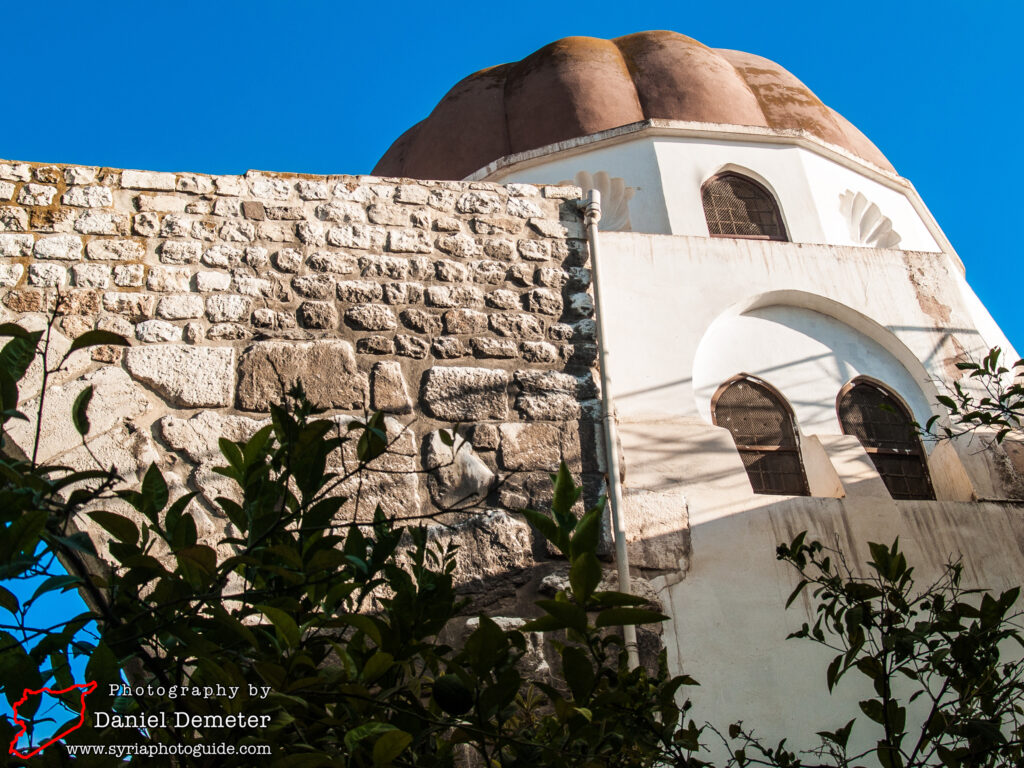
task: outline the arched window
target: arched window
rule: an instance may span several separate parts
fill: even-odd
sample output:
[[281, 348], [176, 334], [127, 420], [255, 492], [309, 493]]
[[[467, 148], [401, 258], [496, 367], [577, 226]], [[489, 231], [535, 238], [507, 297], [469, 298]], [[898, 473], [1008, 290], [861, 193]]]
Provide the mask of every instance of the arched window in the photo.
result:
[[857, 436], [869, 455], [892, 497], [896, 499], [935, 499], [925, 459], [923, 447], [912, 425], [913, 420], [905, 405], [881, 385], [864, 379], [855, 379], [842, 389], [837, 399], [838, 416], [844, 434]]
[[787, 241], [788, 238], [778, 205], [769, 191], [752, 179], [733, 173], [723, 173], [710, 178], [702, 187], [702, 200], [708, 228], [712, 237], [727, 237]]
[[755, 493], [783, 495], [809, 495], [808, 486], [801, 459], [793, 415], [783, 398], [766, 383], [744, 374], [721, 386], [712, 401], [712, 415], [714, 423], [729, 430], [736, 444]]

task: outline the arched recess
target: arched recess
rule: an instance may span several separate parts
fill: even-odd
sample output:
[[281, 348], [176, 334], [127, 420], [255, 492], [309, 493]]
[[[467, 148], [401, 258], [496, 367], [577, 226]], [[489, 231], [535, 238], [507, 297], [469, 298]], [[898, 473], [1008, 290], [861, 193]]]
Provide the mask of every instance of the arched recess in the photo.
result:
[[792, 410], [784, 397], [767, 382], [747, 374], [739, 374], [720, 386], [712, 400], [712, 416], [714, 424], [729, 430], [739, 452], [752, 487], [756, 494], [809, 496], [808, 483], [801, 456], [797, 428]]
[[850, 307], [817, 294], [794, 290], [770, 291], [748, 297], [725, 310], [708, 326], [695, 353], [692, 376], [695, 409], [711, 422], [711, 399], [722, 381], [739, 369], [770, 380], [792, 405], [798, 422], [807, 434], [840, 434], [835, 412], [835, 394], [854, 377], [865, 376], [887, 383], [891, 390], [899, 392], [915, 421], [925, 424], [932, 415], [945, 415], [935, 404], [938, 393], [924, 364], [892, 331]]
[[935, 499], [924, 448], [914, 426], [910, 410], [900, 396], [883, 383], [866, 376], [859, 376], [847, 383], [836, 397], [836, 411], [843, 433], [857, 437], [870, 457], [891, 496], [895, 499]]
[[701, 198], [710, 237], [720, 237], [785, 241], [790, 239], [779, 201], [769, 186], [744, 169], [727, 167], [704, 181], [701, 187]]

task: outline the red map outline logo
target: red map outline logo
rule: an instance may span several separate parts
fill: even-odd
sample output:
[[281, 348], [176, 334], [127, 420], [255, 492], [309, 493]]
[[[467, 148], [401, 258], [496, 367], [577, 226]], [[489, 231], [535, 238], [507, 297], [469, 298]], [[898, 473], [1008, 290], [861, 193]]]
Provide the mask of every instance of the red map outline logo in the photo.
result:
[[[38, 690], [24, 689], [22, 698], [15, 702], [12, 706], [14, 721], [22, 727], [15, 736], [9, 747], [9, 753], [25, 759], [34, 756], [46, 748], [69, 734], [83, 725], [86, 717], [85, 702], [85, 697], [96, 689], [97, 685], [96, 680], [85, 684], [76, 684], [68, 688], [57, 690], [45, 687]], [[76, 689], [81, 689], [80, 698], [81, 707], [78, 721], [59, 733], [52, 736], [44, 743], [26, 754], [17, 750], [16, 745], [18, 741], [27, 731], [27, 723], [18, 717], [18, 707], [27, 701], [30, 696], [36, 694], [49, 693], [54, 696], [66, 693]]]

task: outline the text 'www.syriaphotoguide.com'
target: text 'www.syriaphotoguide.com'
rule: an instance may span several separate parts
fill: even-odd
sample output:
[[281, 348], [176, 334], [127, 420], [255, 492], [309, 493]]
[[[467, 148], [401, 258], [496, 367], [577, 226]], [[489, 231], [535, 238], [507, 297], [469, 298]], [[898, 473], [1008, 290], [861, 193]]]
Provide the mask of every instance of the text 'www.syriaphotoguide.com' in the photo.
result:
[[69, 756], [100, 755], [122, 757], [138, 756], [143, 757], [170, 756], [183, 756], [198, 757], [210, 755], [271, 755], [270, 745], [238, 745], [226, 743], [194, 744], [149, 744], [98, 745], [66, 745]]

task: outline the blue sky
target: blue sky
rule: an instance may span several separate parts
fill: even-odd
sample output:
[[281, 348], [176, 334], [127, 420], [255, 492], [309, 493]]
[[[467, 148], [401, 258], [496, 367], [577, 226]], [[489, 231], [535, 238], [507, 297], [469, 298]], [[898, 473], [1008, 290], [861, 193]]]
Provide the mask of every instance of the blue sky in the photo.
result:
[[474, 70], [522, 57], [550, 41], [569, 35], [612, 37], [646, 29], [674, 29], [711, 46], [746, 50], [778, 61], [869, 136], [916, 187], [967, 265], [969, 280], [1018, 348], [1024, 346], [1024, 319], [1017, 316], [1021, 250], [1013, 233], [1022, 217], [1016, 202], [1024, 155], [1015, 145], [1021, 116], [1019, 36], [1024, 6], [1017, 2], [791, 3], [533, 2], [417, 3], [275, 2], [101, 1], [95, 2], [7, 3], [2, 12], [6, 107], [0, 125], [0, 158], [217, 173], [258, 169], [318, 173], [366, 173], [401, 131], [424, 117], [451, 85]]

